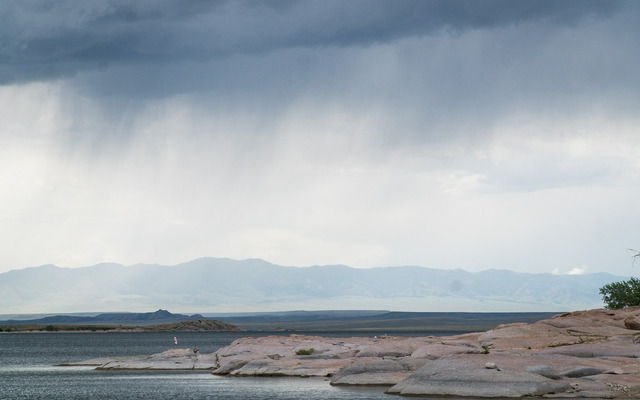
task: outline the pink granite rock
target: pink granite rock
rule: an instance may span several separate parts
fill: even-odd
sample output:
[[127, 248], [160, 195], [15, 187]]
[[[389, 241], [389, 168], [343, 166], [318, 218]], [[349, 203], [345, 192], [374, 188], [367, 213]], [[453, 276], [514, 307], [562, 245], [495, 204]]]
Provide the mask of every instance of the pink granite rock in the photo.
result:
[[[99, 365], [99, 369], [212, 369], [214, 374], [244, 376], [331, 376], [332, 385], [394, 385], [389, 393], [422, 396], [457, 396], [482, 397], [543, 396], [547, 398], [640, 398], [640, 345], [631, 322], [640, 316], [640, 306], [622, 310], [593, 310], [568, 313], [531, 324], [518, 323], [499, 326], [490, 331], [447, 337], [328, 338], [298, 335], [240, 339], [212, 354], [201, 354], [189, 349], [175, 350], [149, 356], [123, 357], [107, 360], [91, 360], [76, 365]], [[312, 349], [307, 356], [295, 352]]]
[[486, 368], [486, 357], [476, 357], [466, 356], [462, 358], [457, 356], [452, 358], [446, 357], [427, 364], [422, 368], [412, 374], [406, 379], [389, 389], [388, 393], [409, 396], [423, 396], [500, 398], [534, 396], [568, 392], [572, 387], [568, 382], [560, 382], [536, 374], [503, 367], [500, 363], [498, 368]]
[[218, 367], [218, 361], [215, 353], [209, 354], [204, 354], [194, 353], [192, 349], [173, 349], [161, 353], [148, 356], [135, 356], [115, 358], [105, 362], [96, 368], [102, 370], [140, 370], [144, 369], [151, 370], [210, 370]]
[[426, 358], [432, 360], [440, 358], [447, 355], [460, 354], [477, 354], [483, 352], [482, 347], [477, 344], [467, 344], [463, 343], [455, 344], [447, 344], [443, 343], [428, 344], [417, 349], [411, 354], [412, 357], [421, 358]]

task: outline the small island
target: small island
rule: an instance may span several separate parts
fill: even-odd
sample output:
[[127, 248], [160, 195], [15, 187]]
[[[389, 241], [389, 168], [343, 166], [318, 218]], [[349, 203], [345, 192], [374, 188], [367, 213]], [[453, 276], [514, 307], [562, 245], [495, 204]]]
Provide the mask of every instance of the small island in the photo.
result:
[[159, 332], [163, 331], [172, 332], [185, 332], [196, 331], [200, 332], [209, 331], [241, 331], [243, 330], [235, 325], [216, 320], [202, 319], [154, 325], [94, 325], [72, 324], [61, 324], [33, 325], [29, 324], [10, 326], [0, 326], [0, 332], [11, 332], [15, 333], [26, 332]]
[[640, 394], [640, 346], [638, 338], [640, 331], [640, 307], [630, 307], [620, 310], [599, 309], [561, 314], [531, 324], [517, 323], [501, 325], [489, 331], [442, 337], [395, 337], [391, 336], [373, 337], [337, 338], [297, 335], [239, 339], [211, 354], [201, 354], [195, 349], [176, 349], [153, 355], [111, 359], [89, 360], [71, 365], [91, 365], [101, 370], [128, 369], [174, 369], [211, 370], [212, 374], [243, 377], [272, 376], [324, 377], [333, 385], [375, 385], [387, 387], [386, 393], [407, 396], [494, 398], [637, 398]]
[[170, 331], [239, 331], [243, 330], [235, 325], [221, 321], [208, 319], [199, 314], [190, 315], [174, 314], [161, 309], [154, 312], [140, 313], [118, 313], [100, 314], [96, 316], [88, 317], [58, 315], [31, 320], [18, 320], [0, 321], [0, 332], [117, 332]]

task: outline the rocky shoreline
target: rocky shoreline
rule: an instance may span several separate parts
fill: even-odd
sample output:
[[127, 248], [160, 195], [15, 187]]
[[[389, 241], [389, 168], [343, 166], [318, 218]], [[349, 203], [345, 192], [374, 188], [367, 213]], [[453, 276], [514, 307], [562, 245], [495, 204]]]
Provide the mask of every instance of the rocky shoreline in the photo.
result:
[[238, 339], [230, 345], [210, 354], [201, 354], [195, 349], [177, 349], [154, 355], [93, 360], [72, 364], [94, 366], [99, 370], [129, 369], [210, 370], [213, 374], [235, 376], [279, 376], [324, 377], [333, 385], [376, 385], [388, 387], [387, 393], [407, 396], [497, 398], [539, 397], [548, 398], [638, 398], [640, 394], [640, 346], [637, 342], [640, 326], [640, 306], [615, 311], [600, 309], [563, 314], [531, 324], [520, 323], [501, 325], [490, 331], [443, 337], [376, 337], [332, 338], [298, 335]]

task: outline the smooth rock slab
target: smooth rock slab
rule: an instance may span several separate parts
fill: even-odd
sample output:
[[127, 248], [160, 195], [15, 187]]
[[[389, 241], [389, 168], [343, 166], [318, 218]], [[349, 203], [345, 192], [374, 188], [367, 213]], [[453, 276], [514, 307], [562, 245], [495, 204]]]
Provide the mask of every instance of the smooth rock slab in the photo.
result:
[[410, 374], [410, 372], [371, 372], [369, 373], [365, 373], [346, 376], [338, 380], [331, 382], [331, 385], [340, 385], [363, 386], [392, 386], [397, 384], [407, 378]]
[[606, 357], [620, 357], [635, 358], [640, 357], [640, 345], [634, 343], [633, 336], [627, 335], [622, 336], [616, 336], [609, 339], [591, 343], [580, 343], [569, 346], [565, 346], [555, 347], [539, 351], [538, 354], [559, 354], [568, 356], [585, 358]]
[[540, 396], [552, 393], [562, 393], [571, 389], [570, 384], [555, 381], [532, 373], [510, 370], [487, 369], [476, 364], [454, 359], [443, 358], [432, 362], [410, 375], [408, 378], [389, 389], [387, 393], [414, 396], [457, 396], [462, 397], [513, 398], [529, 396]]
[[173, 349], [164, 352], [148, 356], [135, 356], [116, 358], [104, 363], [95, 369], [101, 370], [198, 370], [205, 370], [217, 368], [217, 358], [215, 353], [211, 354], [196, 354], [190, 349]]
[[547, 365], [533, 365], [535, 366], [530, 366], [526, 368], [525, 372], [533, 373], [554, 380], [558, 380], [563, 377], [557, 374], [553, 368]]
[[268, 358], [255, 359], [248, 362], [240, 368], [232, 371], [228, 375], [237, 376], [286, 376], [325, 377], [330, 376], [337, 372], [338, 370], [351, 362], [350, 360], [340, 359], [301, 359], [290, 357], [277, 360], [273, 360]]
[[379, 338], [372, 341], [368, 346], [364, 346], [359, 349], [360, 350], [356, 357], [376, 357], [380, 358], [385, 357], [403, 357], [410, 356], [419, 348], [427, 344], [424, 338], [398, 337], [388, 337], [386, 338]]
[[241, 359], [228, 359], [220, 363], [218, 367], [212, 373], [216, 375], [227, 375], [234, 371], [238, 370], [247, 364], [251, 360]]
[[435, 343], [436, 344], [429, 344], [418, 348], [410, 355], [413, 357], [434, 360], [448, 355], [459, 354], [480, 354], [483, 350], [479, 345], [471, 346], [464, 344], [453, 344], [455, 345]]
[[578, 378], [587, 376], [598, 375], [604, 373], [604, 370], [594, 367], [582, 366], [578, 366], [580, 367], [573, 368], [569, 370], [562, 373], [562, 375], [571, 378]]
[[[370, 385], [393, 386], [408, 377], [410, 373], [419, 367], [413, 361], [408, 363], [401, 359], [385, 359], [368, 362], [359, 361], [346, 366], [340, 369], [336, 374], [331, 377], [331, 385]], [[425, 365], [422, 362], [420, 366]]]

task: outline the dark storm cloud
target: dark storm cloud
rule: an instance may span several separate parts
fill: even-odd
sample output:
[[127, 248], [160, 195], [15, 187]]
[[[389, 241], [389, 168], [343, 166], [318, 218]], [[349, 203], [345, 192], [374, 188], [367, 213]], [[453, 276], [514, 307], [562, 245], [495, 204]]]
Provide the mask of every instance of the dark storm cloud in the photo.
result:
[[42, 1], [5, 1], [0, 12], [0, 83], [33, 81], [72, 76], [82, 71], [93, 70], [101, 71], [111, 66], [162, 65], [179, 62], [199, 62], [241, 54], [261, 54], [280, 49], [316, 47], [366, 46], [412, 36], [428, 35], [446, 31], [455, 35], [470, 29], [489, 28], [532, 21], [544, 21], [550, 24], [572, 24], [588, 16], [607, 16], [619, 8], [621, 2], [576, 0], [568, 1], [455, 1], [309, 1], [303, 2], [281, 1], [252, 2], [234, 1], [113, 1]]

